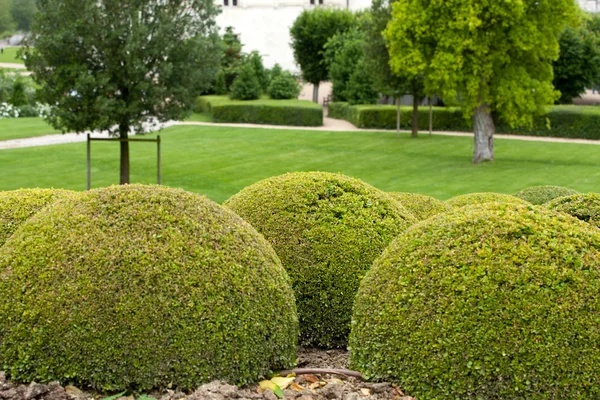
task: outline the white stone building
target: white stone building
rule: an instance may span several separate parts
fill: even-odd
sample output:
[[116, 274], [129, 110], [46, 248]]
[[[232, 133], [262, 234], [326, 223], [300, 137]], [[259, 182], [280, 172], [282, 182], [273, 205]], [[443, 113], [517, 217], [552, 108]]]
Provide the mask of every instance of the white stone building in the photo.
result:
[[579, 3], [582, 9], [586, 11], [593, 12], [600, 12], [600, 0], [578, 0]]
[[291, 40], [289, 30], [295, 20], [303, 10], [315, 7], [324, 7], [347, 8], [354, 11], [370, 7], [372, 0], [215, 0], [220, 2], [223, 11], [217, 18], [217, 23], [223, 31], [228, 25], [233, 27], [235, 33], [239, 34], [244, 47], [242, 51], [249, 52], [255, 50], [259, 51], [263, 57], [265, 67], [270, 68], [277, 62], [285, 69], [296, 72], [300, 72], [295, 62], [290, 44]]

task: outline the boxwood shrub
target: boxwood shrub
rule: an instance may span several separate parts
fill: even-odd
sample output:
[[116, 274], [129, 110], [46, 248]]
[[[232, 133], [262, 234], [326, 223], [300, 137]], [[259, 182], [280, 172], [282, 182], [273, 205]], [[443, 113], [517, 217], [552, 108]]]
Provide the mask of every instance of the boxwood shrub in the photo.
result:
[[13, 380], [45, 382], [56, 380], [106, 390], [165, 388], [189, 389], [216, 379], [237, 383], [253, 382], [271, 370], [292, 366], [295, 360], [298, 326], [295, 303], [288, 276], [270, 245], [249, 225], [236, 215], [202, 196], [164, 187], [132, 185], [99, 189], [79, 194], [76, 198], [65, 198], [25, 222], [0, 250], [0, 361]]
[[510, 195], [490, 192], [484, 192], [482, 193], [474, 193], [456, 196], [450, 199], [446, 200], [446, 204], [456, 208], [473, 205], [481, 204], [491, 202], [496, 202], [520, 204], [528, 204], [528, 202], [518, 197]]
[[321, 105], [309, 101], [295, 100], [274, 100], [264, 99], [248, 101], [233, 101], [224, 96], [200, 96], [196, 102], [196, 111], [201, 112], [210, 113], [214, 122], [229, 123], [245, 123], [279, 125], [302, 126], [323, 126], [323, 110]]
[[549, 209], [570, 214], [578, 219], [589, 223], [596, 227], [600, 228], [600, 194], [596, 193], [588, 193], [586, 194], [576, 194], [557, 198], [551, 201], [546, 204]]
[[541, 205], [559, 197], [568, 196], [579, 193], [579, 192], [568, 188], [557, 186], [534, 186], [522, 190], [516, 193], [515, 196], [535, 205]]
[[[546, 115], [536, 118], [533, 128], [512, 128], [495, 117], [496, 132], [503, 134], [550, 137], [573, 138], [600, 140], [600, 109], [595, 106], [553, 106]], [[359, 128], [382, 129], [396, 129], [396, 106], [384, 105], [369, 105], [351, 106], [346, 103], [339, 103], [335, 102], [328, 105], [329, 117], [347, 120]], [[433, 107], [433, 130], [439, 130], [472, 132], [472, 126], [469, 120], [464, 119], [460, 108], [450, 107]], [[401, 128], [406, 129], [411, 128], [411, 119], [412, 107], [401, 107]], [[420, 107], [419, 112], [419, 129], [426, 130], [429, 126], [429, 107]]]
[[419, 399], [600, 399], [600, 386], [597, 381], [600, 371], [600, 268], [600, 231], [569, 216], [531, 205], [488, 203], [438, 215], [412, 227], [390, 245], [363, 279], [355, 303], [350, 341], [351, 367], [362, 371], [370, 379], [398, 382], [406, 393]]
[[296, 297], [300, 322], [301, 342], [306, 345], [325, 347], [345, 347], [350, 327], [350, 320], [353, 302], [360, 281], [375, 259], [392, 239], [416, 221], [409, 212], [385, 193], [359, 180], [338, 174], [314, 172], [292, 173], [267, 179], [245, 188], [225, 202], [225, 206], [229, 207], [256, 228], [271, 243], [291, 278]]
[[15, 232], [20, 225], [32, 216], [48, 205], [53, 203], [58, 199], [66, 196], [75, 194], [75, 192], [59, 189], [21, 189], [10, 191], [0, 191], [0, 247]]
[[399, 192], [393, 192], [388, 194], [398, 201], [419, 221], [427, 219], [434, 215], [451, 210], [452, 206], [442, 201], [432, 197], [420, 194]]

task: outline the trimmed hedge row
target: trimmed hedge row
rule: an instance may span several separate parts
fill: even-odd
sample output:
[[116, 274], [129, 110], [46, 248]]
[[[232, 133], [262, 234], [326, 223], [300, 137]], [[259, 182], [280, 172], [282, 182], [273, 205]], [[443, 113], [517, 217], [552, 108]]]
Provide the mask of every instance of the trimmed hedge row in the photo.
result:
[[228, 123], [246, 123], [276, 125], [305, 126], [323, 126], [323, 110], [321, 105], [309, 101], [293, 100], [272, 100], [264, 99], [248, 101], [234, 101], [225, 96], [202, 96], [197, 98], [195, 111], [211, 114], [213, 122]]
[[[506, 124], [496, 121], [496, 132], [504, 134], [547, 137], [577, 138], [586, 139], [600, 139], [600, 108], [593, 106], [553, 106], [549, 112], [544, 116], [537, 118], [532, 129], [522, 128], [512, 128]], [[347, 103], [341, 102], [329, 103], [328, 117], [347, 120], [359, 128], [374, 129], [396, 129], [397, 106], [381, 105], [363, 105], [351, 106]], [[460, 108], [452, 107], [433, 107], [433, 130], [473, 132], [470, 121], [465, 120]], [[401, 129], [410, 129], [411, 123], [412, 107], [401, 107]], [[429, 107], [419, 107], [419, 129], [426, 130], [429, 126]]]
[[588, 193], [586, 194], [575, 194], [568, 196], [560, 197], [556, 198], [545, 204], [549, 209], [568, 214], [578, 219], [586, 222], [600, 229], [600, 194], [596, 193]]
[[438, 214], [452, 210], [452, 206], [449, 205], [442, 201], [430, 196], [415, 193], [397, 192], [390, 192], [389, 195], [396, 200], [411, 213], [412, 213], [419, 222]]
[[21, 225], [0, 250], [0, 365], [13, 380], [24, 382], [71, 382], [105, 391], [130, 389], [141, 390], [171, 387], [186, 390], [216, 379], [241, 384], [255, 381], [272, 371], [293, 366], [296, 356], [298, 321], [290, 279], [269, 243], [239, 216], [200, 195], [158, 186], [128, 185], [93, 190], [61, 199]]
[[361, 370], [368, 379], [392, 381], [400, 384], [406, 393], [419, 399], [599, 399], [600, 393], [597, 378], [600, 374], [600, 351], [598, 331], [600, 322], [600, 230], [572, 217], [532, 205], [487, 203], [440, 214], [412, 227], [394, 241], [376, 261], [361, 283], [355, 302], [352, 330], [350, 337], [351, 368]]
[[578, 194], [577, 191], [564, 187], [558, 186], [534, 186], [522, 190], [514, 194], [514, 196], [524, 200], [535, 205], [541, 205], [558, 198]]
[[520, 204], [528, 204], [527, 201], [515, 196], [492, 192], [483, 192], [481, 193], [473, 193], [456, 196], [445, 201], [445, 203], [452, 207], [457, 208], [493, 202]]

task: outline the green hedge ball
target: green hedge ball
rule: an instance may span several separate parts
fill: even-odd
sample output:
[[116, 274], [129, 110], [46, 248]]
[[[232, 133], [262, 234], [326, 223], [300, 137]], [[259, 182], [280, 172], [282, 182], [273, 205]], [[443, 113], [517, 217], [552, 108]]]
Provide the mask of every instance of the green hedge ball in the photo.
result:
[[57, 380], [107, 391], [130, 389], [141, 390], [170, 387], [186, 390], [216, 379], [238, 384], [256, 381], [270, 371], [294, 365], [298, 333], [298, 320], [289, 278], [272, 248], [254, 229], [230, 211], [199, 195], [157, 186], [132, 185], [97, 189], [56, 203], [22, 225], [0, 251], [0, 345], [0, 363], [12, 379], [23, 382], [46, 382]]
[[578, 194], [579, 192], [568, 188], [557, 186], [533, 186], [520, 191], [514, 195], [534, 205], [542, 205], [556, 198]]
[[298, 308], [302, 344], [321, 347], [346, 347], [349, 330], [353, 303], [360, 281], [375, 259], [393, 239], [416, 221], [409, 212], [383, 192], [359, 180], [338, 174], [315, 172], [288, 173], [264, 180], [246, 188], [226, 201], [225, 205], [237, 213], [259, 231], [271, 243], [291, 278]]
[[572, 217], [531, 205], [488, 203], [439, 215], [412, 227], [389, 246], [362, 281], [355, 304], [350, 340], [351, 368], [361, 370], [369, 379], [397, 381], [406, 393], [419, 399], [600, 399], [600, 333], [600, 231]]
[[395, 192], [389, 193], [389, 195], [398, 201], [419, 221], [427, 219], [435, 215], [452, 210], [453, 207], [433, 197], [415, 193]]
[[588, 193], [586, 194], [576, 194], [557, 198], [547, 203], [546, 206], [550, 209], [568, 214], [578, 219], [589, 223], [598, 228], [600, 228], [600, 194], [596, 193]]
[[0, 191], [0, 247], [4, 244], [20, 225], [43, 208], [66, 196], [75, 194], [75, 192], [59, 189], [21, 189], [9, 191]]
[[488, 203], [489, 202], [495, 202], [527, 205], [528, 202], [512, 195], [489, 192], [484, 192], [480, 193], [474, 193], [457, 196], [450, 199], [446, 200], [446, 204], [456, 208]]

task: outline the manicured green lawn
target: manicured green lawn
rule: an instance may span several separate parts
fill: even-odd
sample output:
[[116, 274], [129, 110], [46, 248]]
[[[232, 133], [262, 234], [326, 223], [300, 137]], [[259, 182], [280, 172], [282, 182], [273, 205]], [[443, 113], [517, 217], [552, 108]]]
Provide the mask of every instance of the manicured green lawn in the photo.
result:
[[190, 117], [186, 118], [185, 121], [190, 122], [212, 122], [212, 119], [209, 113], [193, 113]]
[[60, 133], [50, 126], [41, 118], [9, 118], [5, 119], [0, 119], [0, 141], [4, 140], [24, 138]]
[[[443, 199], [460, 194], [482, 191], [513, 193], [527, 186], [545, 184], [567, 186], [580, 191], [600, 191], [600, 145], [589, 145], [496, 140], [496, 162], [482, 165], [471, 165], [472, 139], [467, 137], [425, 136], [415, 140], [404, 134], [398, 140], [393, 133], [352, 132], [348, 133], [190, 126], [177, 126], [161, 132], [163, 143], [163, 184], [205, 194], [220, 203], [244, 187], [265, 178], [293, 171], [317, 170], [343, 173], [362, 179], [383, 190], [423, 193]], [[85, 143], [0, 151], [0, 163], [3, 172], [0, 176], [0, 189], [14, 189], [22, 187], [60, 187], [78, 190], [85, 189], [86, 163]], [[95, 142], [92, 147], [93, 187], [118, 183], [118, 147], [115, 143]], [[154, 144], [132, 143], [132, 182], [155, 183], [156, 149]]]
[[19, 49], [15, 47], [6, 47], [8, 48], [4, 48], [4, 50], [3, 54], [0, 54], [0, 63], [9, 63], [24, 64], [24, 61], [21, 59], [17, 59], [17, 52]]

